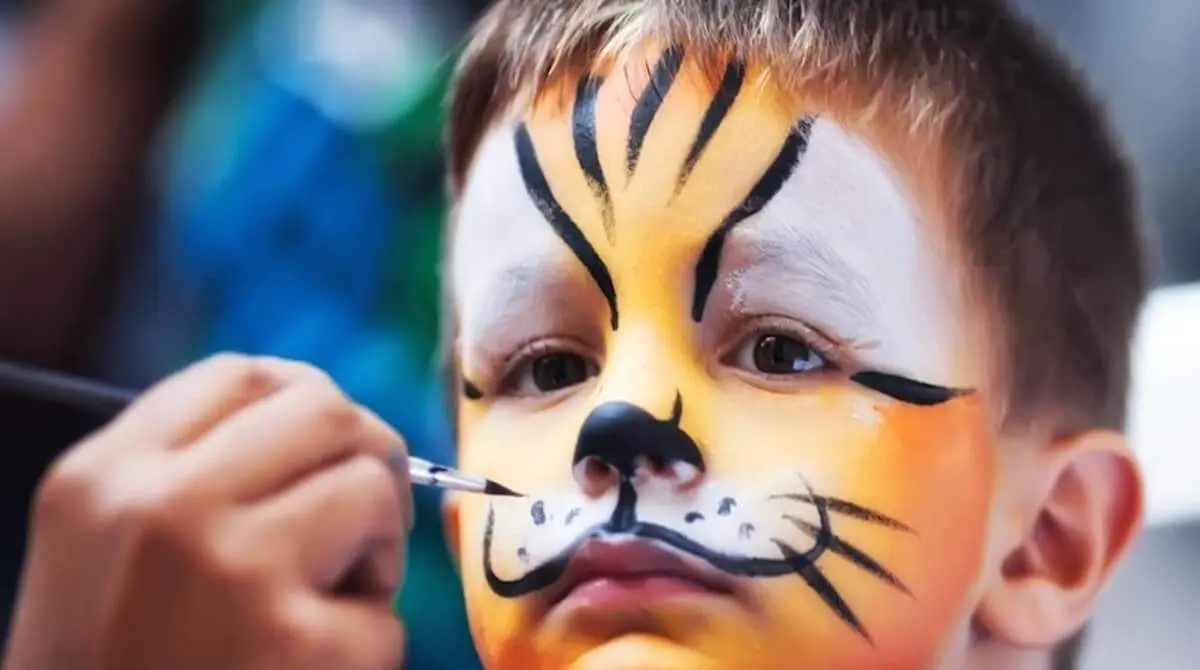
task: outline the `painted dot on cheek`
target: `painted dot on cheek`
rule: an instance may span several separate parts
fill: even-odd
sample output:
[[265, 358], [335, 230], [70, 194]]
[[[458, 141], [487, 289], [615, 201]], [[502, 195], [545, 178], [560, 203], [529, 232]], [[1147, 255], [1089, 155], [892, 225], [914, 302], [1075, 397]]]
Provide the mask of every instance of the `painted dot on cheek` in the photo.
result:
[[517, 555], [520, 561], [524, 562], [528, 562], [528, 551], [523, 547], [517, 549]]
[[532, 520], [535, 525], [543, 525], [546, 521], [546, 516], [543, 501], [539, 500], [533, 504], [530, 511]]
[[568, 514], [565, 520], [565, 525], [570, 525], [581, 512], [581, 508], [573, 508]]
[[704, 518], [703, 514], [696, 512], [689, 512], [685, 517], [685, 521], [688, 523], [692, 523], [703, 520]]
[[739, 538], [744, 539], [749, 539], [754, 532], [755, 528], [752, 523], [742, 523], [739, 527]]
[[720, 501], [717, 514], [721, 516], [726, 516], [730, 514], [737, 503], [733, 498], [726, 497]]

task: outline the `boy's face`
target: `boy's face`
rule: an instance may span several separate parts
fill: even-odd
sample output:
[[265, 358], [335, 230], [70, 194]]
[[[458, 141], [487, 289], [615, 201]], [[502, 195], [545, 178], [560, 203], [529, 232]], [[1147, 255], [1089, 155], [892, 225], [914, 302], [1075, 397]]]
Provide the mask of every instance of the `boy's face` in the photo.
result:
[[967, 625], [985, 551], [996, 465], [980, 394], [982, 353], [971, 339], [941, 231], [918, 210], [901, 180], [875, 150], [821, 113], [796, 108], [754, 74], [731, 67], [717, 92], [679, 52], [669, 51], [596, 80], [571, 81], [520, 116], [488, 132], [476, 155], [459, 207], [451, 254], [462, 393], [458, 408], [461, 466], [529, 494], [524, 499], [455, 498], [449, 508], [476, 641], [489, 668], [916, 668], [933, 666]]

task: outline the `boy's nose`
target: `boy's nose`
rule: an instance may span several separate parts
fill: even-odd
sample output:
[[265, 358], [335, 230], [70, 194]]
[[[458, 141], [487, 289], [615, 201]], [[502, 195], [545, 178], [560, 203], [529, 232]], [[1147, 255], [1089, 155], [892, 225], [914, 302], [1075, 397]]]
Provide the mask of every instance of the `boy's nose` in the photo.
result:
[[665, 420], [658, 419], [641, 407], [624, 401], [607, 402], [596, 407], [585, 420], [578, 436], [574, 457], [574, 474], [581, 487], [589, 495], [597, 496], [618, 485], [620, 481], [647, 478], [661, 479], [681, 488], [694, 483], [704, 474], [705, 466], [701, 452], [695, 442], [679, 425], [682, 412], [682, 399], [677, 396], [672, 416]]

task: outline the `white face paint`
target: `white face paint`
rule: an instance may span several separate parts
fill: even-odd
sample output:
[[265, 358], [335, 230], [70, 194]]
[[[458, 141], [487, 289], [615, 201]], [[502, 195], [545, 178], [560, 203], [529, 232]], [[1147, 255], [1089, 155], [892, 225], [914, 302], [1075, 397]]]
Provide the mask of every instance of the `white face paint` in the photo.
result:
[[562, 328], [562, 317], [573, 313], [567, 304], [596, 296], [592, 286], [578, 286], [577, 262], [543, 218], [529, 196], [518, 169], [511, 128], [490, 133], [481, 144], [474, 167], [459, 206], [455, 232], [450, 242], [451, 274], [461, 341], [471, 343], [459, 349], [464, 364], [471, 368], [497, 363], [531, 340], [535, 333], [556, 332]]

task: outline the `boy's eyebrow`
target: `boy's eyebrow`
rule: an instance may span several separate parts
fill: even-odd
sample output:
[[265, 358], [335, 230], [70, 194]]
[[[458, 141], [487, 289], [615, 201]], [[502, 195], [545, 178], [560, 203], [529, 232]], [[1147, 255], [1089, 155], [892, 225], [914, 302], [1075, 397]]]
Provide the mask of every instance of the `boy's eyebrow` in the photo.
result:
[[730, 289], [733, 311], [756, 314], [779, 313], [810, 317], [844, 337], [877, 329], [878, 319], [873, 308], [874, 294], [869, 279], [832, 246], [811, 231], [785, 227], [786, 235], [778, 234], [779, 226], [770, 226], [768, 230], [753, 228], [737, 232], [730, 238], [731, 256], [754, 260], [736, 266], [725, 280]]

